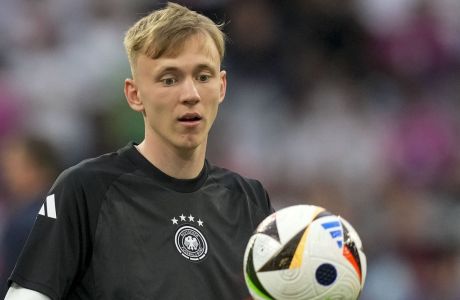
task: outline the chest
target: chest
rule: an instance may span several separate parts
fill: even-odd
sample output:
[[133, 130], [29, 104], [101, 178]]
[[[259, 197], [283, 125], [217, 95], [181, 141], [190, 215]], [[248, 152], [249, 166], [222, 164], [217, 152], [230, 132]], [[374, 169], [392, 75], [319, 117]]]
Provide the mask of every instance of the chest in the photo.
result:
[[[109, 191], [100, 211], [97, 224], [92, 262], [98, 284], [105, 293], [132, 296], [132, 290], [143, 291], [139, 299], [149, 299], [149, 295], [175, 295], [174, 297], [189, 293], [200, 295], [205, 299], [211, 292], [215, 296], [228, 289], [228, 293], [245, 293], [242, 268], [244, 249], [256, 226], [252, 222], [254, 213], [249, 201], [244, 194], [216, 185], [211, 185], [192, 193], [178, 193], [151, 184], [115, 186]], [[179, 281], [182, 287], [178, 289], [171, 284], [171, 280]]]

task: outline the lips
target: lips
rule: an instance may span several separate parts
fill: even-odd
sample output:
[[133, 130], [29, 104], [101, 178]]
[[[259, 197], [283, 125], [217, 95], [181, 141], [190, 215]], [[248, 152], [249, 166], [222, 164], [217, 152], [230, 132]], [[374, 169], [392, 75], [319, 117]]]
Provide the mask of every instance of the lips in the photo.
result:
[[183, 115], [181, 115], [178, 119], [178, 121], [183, 122], [196, 122], [202, 120], [202, 118], [200, 114], [196, 113], [187, 113]]

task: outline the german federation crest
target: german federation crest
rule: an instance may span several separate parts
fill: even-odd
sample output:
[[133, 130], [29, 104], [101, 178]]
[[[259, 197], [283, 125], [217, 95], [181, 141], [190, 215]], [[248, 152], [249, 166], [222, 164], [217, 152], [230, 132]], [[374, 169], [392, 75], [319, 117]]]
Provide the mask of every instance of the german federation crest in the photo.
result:
[[[195, 221], [195, 217], [191, 215], [187, 217], [182, 214], [177, 220], [175, 217], [171, 219], [172, 223], [179, 226], [176, 231], [174, 239], [176, 248], [181, 255], [187, 259], [191, 261], [197, 262], [202, 260], [206, 257], [208, 250], [208, 245], [206, 240], [204, 236], [198, 228], [194, 226]], [[203, 227], [204, 222], [200, 219], [197, 220], [198, 227]]]

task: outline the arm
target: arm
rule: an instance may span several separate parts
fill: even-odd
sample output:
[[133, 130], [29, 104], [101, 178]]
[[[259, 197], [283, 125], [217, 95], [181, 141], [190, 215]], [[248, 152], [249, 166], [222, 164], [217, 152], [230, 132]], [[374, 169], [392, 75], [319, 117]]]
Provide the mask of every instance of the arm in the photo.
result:
[[21, 253], [14, 270], [8, 281], [10, 285], [14, 282], [23, 288], [38, 292], [45, 295], [52, 299], [63, 299], [73, 291], [69, 288], [74, 284], [78, 284], [75, 278], [81, 278], [86, 269], [85, 263], [91, 250], [90, 233], [88, 223], [84, 185], [77, 174], [69, 170], [61, 174], [47, 196], [38, 214], [33, 228]]
[[4, 300], [51, 300], [51, 299], [43, 294], [40, 293], [29, 289], [24, 288], [15, 283], [13, 283], [9, 289]]

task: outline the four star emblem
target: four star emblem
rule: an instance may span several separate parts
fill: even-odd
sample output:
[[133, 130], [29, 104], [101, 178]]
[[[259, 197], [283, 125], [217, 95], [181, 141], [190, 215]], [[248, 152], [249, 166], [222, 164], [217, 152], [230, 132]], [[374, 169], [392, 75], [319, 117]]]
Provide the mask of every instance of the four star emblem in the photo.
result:
[[[183, 213], [178, 217], [180, 218], [180, 222], [186, 222], [188, 218], [189, 223], [190, 222], [195, 222], [195, 216], [194, 216], [190, 214], [187, 218]], [[178, 220], [175, 216], [171, 219], [170, 219], [173, 225], [178, 225], [179, 223], [179, 218]], [[198, 225], [199, 226], [203, 227], [204, 221], [203, 221], [200, 219], [199, 219], [196, 221]]]

